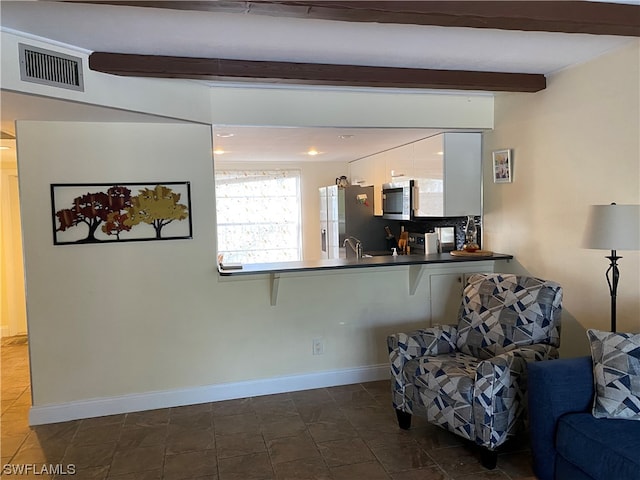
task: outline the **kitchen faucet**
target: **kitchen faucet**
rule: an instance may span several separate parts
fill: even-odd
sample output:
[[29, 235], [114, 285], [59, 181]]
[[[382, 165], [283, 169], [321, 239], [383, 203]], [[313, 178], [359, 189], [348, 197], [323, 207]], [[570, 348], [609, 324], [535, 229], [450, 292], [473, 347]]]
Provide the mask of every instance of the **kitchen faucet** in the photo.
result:
[[348, 237], [344, 240], [343, 247], [347, 247], [347, 243], [355, 253], [357, 259], [361, 259], [363, 255], [362, 242], [358, 239], [352, 236]]

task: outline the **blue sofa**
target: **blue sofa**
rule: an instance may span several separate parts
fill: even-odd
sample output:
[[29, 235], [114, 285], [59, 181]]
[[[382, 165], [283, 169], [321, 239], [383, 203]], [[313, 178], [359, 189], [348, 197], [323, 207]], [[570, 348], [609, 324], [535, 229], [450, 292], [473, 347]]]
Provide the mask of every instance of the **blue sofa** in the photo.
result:
[[534, 472], [539, 480], [640, 480], [640, 421], [615, 419], [596, 419], [591, 413], [594, 391], [592, 357], [575, 358], [531, 363], [528, 368], [528, 389], [530, 430]]

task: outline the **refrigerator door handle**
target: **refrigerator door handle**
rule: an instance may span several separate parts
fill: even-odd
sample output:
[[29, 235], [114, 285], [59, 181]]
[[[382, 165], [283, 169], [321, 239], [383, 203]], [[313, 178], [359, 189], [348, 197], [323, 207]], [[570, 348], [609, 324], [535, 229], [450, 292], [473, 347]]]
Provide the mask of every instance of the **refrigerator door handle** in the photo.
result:
[[327, 252], [327, 230], [323, 228], [322, 230], [321, 228], [321, 249], [323, 252]]

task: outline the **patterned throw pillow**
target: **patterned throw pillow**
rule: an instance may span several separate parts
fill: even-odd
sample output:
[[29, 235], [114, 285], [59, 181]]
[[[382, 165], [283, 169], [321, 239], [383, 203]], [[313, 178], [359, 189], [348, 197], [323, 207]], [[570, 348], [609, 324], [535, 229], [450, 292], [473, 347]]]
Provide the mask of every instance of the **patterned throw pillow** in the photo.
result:
[[640, 420], [640, 334], [604, 332], [590, 329], [587, 332], [590, 343], [594, 368], [595, 393], [592, 413], [597, 418], [612, 418]]

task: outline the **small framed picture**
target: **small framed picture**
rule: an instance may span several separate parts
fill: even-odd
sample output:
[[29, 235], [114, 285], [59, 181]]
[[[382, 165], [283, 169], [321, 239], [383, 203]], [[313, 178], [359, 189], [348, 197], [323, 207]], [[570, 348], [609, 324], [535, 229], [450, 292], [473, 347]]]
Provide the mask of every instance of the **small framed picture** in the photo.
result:
[[505, 149], [503, 150], [498, 150], [493, 152], [493, 163], [494, 183], [508, 183], [512, 182], [512, 172], [511, 149]]

